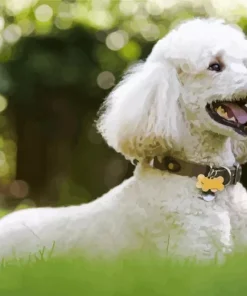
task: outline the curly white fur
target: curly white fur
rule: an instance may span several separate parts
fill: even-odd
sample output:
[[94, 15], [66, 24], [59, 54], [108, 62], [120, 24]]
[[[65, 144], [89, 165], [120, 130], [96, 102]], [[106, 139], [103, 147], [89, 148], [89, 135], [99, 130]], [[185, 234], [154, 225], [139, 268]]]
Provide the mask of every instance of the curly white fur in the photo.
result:
[[[196, 178], [184, 177], [153, 169], [148, 163], [153, 156], [162, 156], [166, 153], [188, 161], [219, 166], [232, 166], [236, 161], [247, 162], [247, 141], [230, 128], [217, 123], [211, 119], [205, 109], [206, 104], [218, 100], [232, 100], [247, 95], [247, 42], [243, 33], [238, 27], [226, 24], [222, 20], [210, 19], [194, 19], [180, 25], [157, 43], [147, 60], [132, 67], [108, 97], [98, 123], [98, 128], [109, 145], [129, 159], [138, 159], [139, 163], [135, 171], [134, 176], [95, 201], [85, 205], [54, 209], [50, 208], [25, 210], [8, 215], [0, 221], [0, 257], [19, 256], [37, 252], [45, 246], [50, 249], [55, 241], [55, 252], [62, 253], [73, 250], [78, 250], [92, 254], [118, 254], [125, 251], [138, 250], [156, 250], [162, 255], [189, 256], [214, 259], [239, 246], [245, 246], [247, 242], [247, 193], [241, 184], [228, 187], [218, 194], [214, 201], [207, 203], [200, 198], [201, 193], [195, 188]], [[222, 59], [225, 69], [219, 73], [208, 71], [208, 65], [216, 59]]]

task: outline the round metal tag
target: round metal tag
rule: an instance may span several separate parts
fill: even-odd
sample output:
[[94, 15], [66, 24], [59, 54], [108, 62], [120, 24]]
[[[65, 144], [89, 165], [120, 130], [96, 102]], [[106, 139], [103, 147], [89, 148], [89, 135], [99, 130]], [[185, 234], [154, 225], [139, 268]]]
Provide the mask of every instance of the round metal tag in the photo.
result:
[[215, 195], [210, 193], [206, 194], [203, 194], [202, 197], [203, 200], [209, 202], [214, 200], [215, 199]]

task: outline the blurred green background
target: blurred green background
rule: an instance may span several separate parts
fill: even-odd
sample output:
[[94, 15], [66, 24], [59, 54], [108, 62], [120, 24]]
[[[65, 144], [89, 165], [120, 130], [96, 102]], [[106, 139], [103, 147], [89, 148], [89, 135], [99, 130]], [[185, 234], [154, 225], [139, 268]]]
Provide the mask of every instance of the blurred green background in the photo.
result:
[[[104, 99], [111, 89], [119, 80], [124, 70], [137, 60], [145, 58], [150, 52], [154, 43], [182, 20], [198, 16], [219, 16], [239, 24], [247, 33], [247, 1], [223, 1], [130, 0], [55, 0], [51, 1], [33, 0], [0, 0], [0, 208], [11, 210], [19, 207], [34, 206], [52, 206], [76, 204], [93, 200], [132, 174], [133, 166], [120, 155], [108, 148], [96, 131], [94, 124], [98, 110]], [[247, 176], [245, 167], [242, 182], [247, 186]]]

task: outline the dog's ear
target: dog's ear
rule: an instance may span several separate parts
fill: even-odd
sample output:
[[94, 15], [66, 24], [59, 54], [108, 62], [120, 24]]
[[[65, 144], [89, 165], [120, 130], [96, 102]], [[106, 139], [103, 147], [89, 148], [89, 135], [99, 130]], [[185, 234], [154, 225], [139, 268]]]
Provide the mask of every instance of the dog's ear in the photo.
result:
[[152, 157], [156, 155], [163, 155], [165, 151], [171, 148], [178, 135], [178, 131], [177, 124], [179, 120], [178, 104], [178, 100], [180, 92], [180, 85], [177, 76], [177, 72], [174, 66], [164, 58], [163, 59], [156, 54], [153, 59], [151, 54], [145, 63], [140, 63], [130, 68], [121, 81], [110, 94], [106, 100], [97, 125], [98, 129], [109, 145], [129, 159], [136, 159], [140, 160], [147, 157]]
[[247, 140], [231, 140], [232, 148], [233, 153], [237, 162], [241, 164], [243, 164], [247, 163]]

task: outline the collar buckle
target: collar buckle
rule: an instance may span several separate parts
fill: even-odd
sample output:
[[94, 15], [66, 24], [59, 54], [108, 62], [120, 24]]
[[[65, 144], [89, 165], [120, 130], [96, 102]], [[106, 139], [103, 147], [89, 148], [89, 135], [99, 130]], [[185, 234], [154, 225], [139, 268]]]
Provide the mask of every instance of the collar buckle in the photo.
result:
[[233, 180], [233, 184], [235, 185], [240, 181], [242, 174], [242, 168], [240, 164], [238, 163], [234, 165], [235, 169], [234, 179]]

